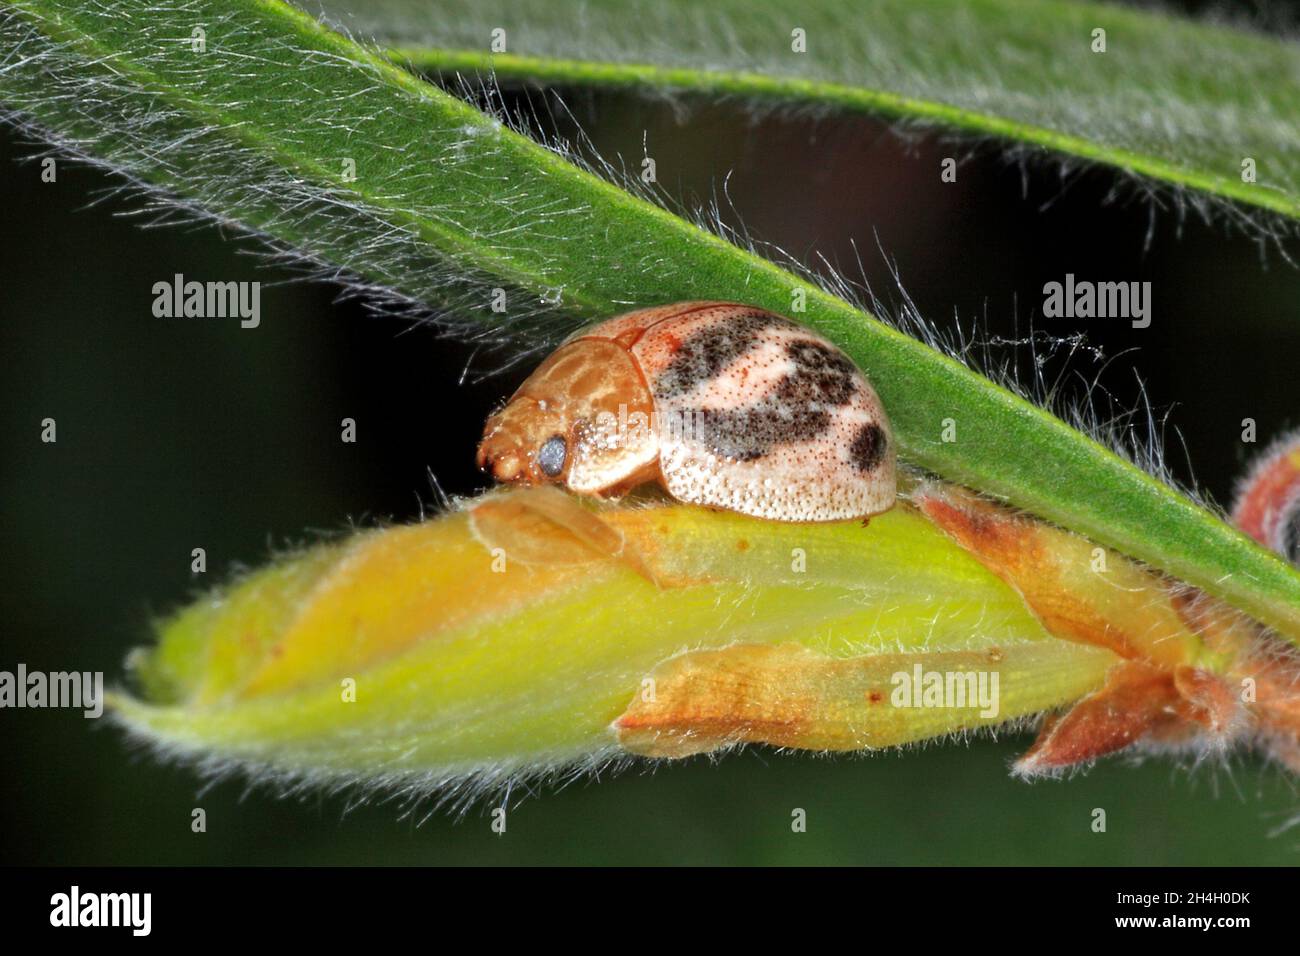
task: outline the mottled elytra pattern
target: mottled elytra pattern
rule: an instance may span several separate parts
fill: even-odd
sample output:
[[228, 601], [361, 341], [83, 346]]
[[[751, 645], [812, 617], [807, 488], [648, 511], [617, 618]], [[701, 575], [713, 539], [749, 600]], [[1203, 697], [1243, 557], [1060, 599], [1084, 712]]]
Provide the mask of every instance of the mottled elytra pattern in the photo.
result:
[[779, 387], [780, 396], [790, 401], [805, 401], [840, 406], [847, 404], [856, 392], [858, 369], [845, 355], [830, 347], [813, 340], [799, 340], [786, 345], [787, 353], [794, 366], [793, 372]]
[[[857, 392], [860, 373], [850, 360], [834, 348], [810, 338], [799, 338], [786, 342], [783, 349], [791, 368], [772, 389], [744, 407], [699, 407], [688, 416], [697, 440], [709, 446], [719, 456], [737, 461], [752, 461], [766, 455], [775, 445], [814, 440], [826, 434], [832, 425], [832, 410], [849, 403]], [[717, 379], [730, 364], [756, 352], [761, 333], [776, 328], [807, 333], [794, 323], [766, 312], [745, 312], [708, 324], [682, 341], [665, 368], [654, 378], [653, 391], [659, 401], [683, 399], [697, 388]], [[883, 451], [883, 434], [876, 427], [868, 455], [859, 452], [857, 443], [853, 447], [853, 460], [863, 472], [878, 462]]]
[[[844, 356], [815, 341], [801, 340], [786, 344], [785, 352], [793, 367], [775, 388], [750, 406], [734, 409], [700, 409], [695, 417], [697, 438], [712, 447], [718, 455], [740, 461], [751, 461], [768, 454], [775, 445], [815, 440], [827, 434], [833, 425], [832, 410], [850, 403], [856, 392], [856, 367]], [[860, 470], [866, 470], [855, 455]]]
[[754, 347], [761, 332], [778, 324], [795, 327], [792, 323], [768, 313], [749, 312], [707, 325], [679, 344], [667, 366], [654, 377], [653, 388], [657, 397], [670, 400], [684, 396], [700, 385], [716, 378], [722, 370]]
[[[828, 340], [787, 318], [736, 303], [688, 302], [625, 314], [575, 334], [526, 382], [504, 410], [491, 420], [478, 456], [501, 480], [558, 481], [579, 494], [619, 494], [641, 482], [657, 479], [675, 498], [775, 520], [816, 521], [866, 517], [892, 507], [896, 494], [894, 453], [887, 416], [864, 374]], [[652, 409], [650, 428], [625, 432], [620, 423]], [[568, 436], [568, 456], [560, 443], [545, 444], [556, 436]]]
[[[832, 344], [813, 331], [787, 319], [747, 306], [720, 304], [658, 319], [630, 347], [651, 386], [657, 415], [661, 473], [665, 487], [677, 498], [781, 520], [831, 520], [868, 515], [891, 507], [896, 493], [894, 457], [887, 416], [862, 372]], [[862, 431], [873, 424], [869, 448]]]

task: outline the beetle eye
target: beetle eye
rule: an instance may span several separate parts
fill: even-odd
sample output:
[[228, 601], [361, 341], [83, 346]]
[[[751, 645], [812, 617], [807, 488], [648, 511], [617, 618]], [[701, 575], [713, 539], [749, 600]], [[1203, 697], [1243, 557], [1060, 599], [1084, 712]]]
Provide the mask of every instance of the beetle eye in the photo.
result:
[[564, 467], [566, 455], [566, 444], [563, 436], [557, 435], [548, 439], [541, 447], [538, 453], [537, 460], [538, 465], [542, 472], [551, 478], [559, 475]]

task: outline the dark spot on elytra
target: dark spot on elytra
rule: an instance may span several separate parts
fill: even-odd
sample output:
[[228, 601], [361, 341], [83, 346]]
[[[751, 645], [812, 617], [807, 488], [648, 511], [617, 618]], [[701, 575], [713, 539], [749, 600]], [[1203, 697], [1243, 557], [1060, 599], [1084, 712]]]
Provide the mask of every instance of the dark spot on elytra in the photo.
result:
[[811, 340], [799, 340], [786, 344], [786, 352], [793, 368], [771, 391], [750, 405], [736, 409], [699, 409], [694, 414], [695, 436], [720, 456], [738, 461], [751, 461], [760, 458], [777, 445], [812, 441], [825, 435], [833, 426], [832, 409], [850, 404], [858, 389], [856, 368], [849, 359], [830, 346]]
[[815, 439], [825, 433], [831, 426], [831, 414], [825, 410], [813, 408], [806, 404], [788, 404], [770, 395], [749, 406], [738, 409], [699, 409], [694, 415], [695, 437], [719, 456], [737, 461], [753, 461], [768, 453], [773, 446]]
[[811, 340], [790, 342], [786, 347], [787, 355], [794, 366], [794, 371], [781, 382], [776, 393], [789, 402], [814, 402], [838, 407], [849, 403], [858, 389], [855, 378], [857, 369], [847, 357], [830, 346]]
[[656, 396], [663, 399], [677, 398], [689, 393], [702, 384], [715, 378], [729, 365], [755, 345], [761, 332], [769, 328], [792, 325], [788, 320], [767, 313], [745, 313], [708, 325], [680, 342], [667, 365], [656, 376], [654, 386]]
[[877, 467], [884, 458], [888, 439], [882, 429], [876, 423], [868, 423], [859, 429], [850, 446], [850, 458], [860, 472], [866, 473]]
[[[834, 410], [852, 403], [860, 388], [855, 364], [834, 347], [810, 338], [799, 338], [784, 344], [792, 369], [770, 391], [748, 406], [737, 408], [683, 410], [694, 439], [721, 457], [736, 461], [752, 461], [765, 456], [774, 446], [819, 440], [832, 429]], [[681, 399], [712, 380], [758, 344], [763, 332], [774, 328], [804, 330], [794, 322], [769, 313], [750, 312], [713, 322], [682, 340], [673, 342], [672, 356], [653, 382], [656, 398], [663, 400]]]

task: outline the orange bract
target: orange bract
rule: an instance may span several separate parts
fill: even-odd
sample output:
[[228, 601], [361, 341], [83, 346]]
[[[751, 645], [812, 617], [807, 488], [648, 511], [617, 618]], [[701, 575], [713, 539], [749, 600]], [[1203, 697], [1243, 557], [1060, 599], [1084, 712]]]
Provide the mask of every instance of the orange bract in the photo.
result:
[[1242, 614], [1200, 592], [1156, 574], [1088, 540], [994, 504], [961, 489], [936, 484], [923, 489], [915, 496], [922, 511], [1018, 592], [1051, 632], [1062, 639], [1108, 648], [1124, 660], [1110, 668], [1105, 685], [1044, 724], [1036, 742], [1017, 764], [1018, 772], [1029, 775], [1059, 771], [1135, 745], [1157, 750], [1180, 749], [1199, 754], [1224, 750], [1237, 744], [1255, 745], [1294, 770], [1300, 770], [1300, 699], [1295, 690], [1300, 669], [1295, 653], [1276, 636]]

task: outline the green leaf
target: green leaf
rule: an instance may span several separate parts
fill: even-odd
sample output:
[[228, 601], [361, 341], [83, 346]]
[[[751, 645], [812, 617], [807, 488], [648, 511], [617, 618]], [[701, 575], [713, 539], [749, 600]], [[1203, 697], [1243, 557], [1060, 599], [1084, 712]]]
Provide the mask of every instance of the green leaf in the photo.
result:
[[[794, 293], [806, 295], [804, 319], [841, 345], [871, 377], [890, 414], [904, 460], [1014, 503], [1203, 588], [1292, 635], [1300, 634], [1300, 576], [1282, 561], [1195, 504], [1041, 409], [802, 279], [607, 183], [282, 3], [265, 0], [192, 0], [174, 5], [125, 0], [88, 5], [76, 0], [11, 0], [0, 5], [0, 97], [38, 122], [61, 144], [102, 159], [141, 181], [159, 184], [220, 219], [240, 222], [319, 262], [332, 263], [414, 301], [435, 302], [457, 293], [460, 314], [494, 323], [484, 279], [507, 283], [589, 319], [633, 307], [679, 300], [731, 298], [788, 313]], [[943, 441], [944, 419], [956, 422], [958, 441]]]
[[[353, 29], [391, 47], [394, 58], [427, 72], [490, 71], [501, 81], [524, 80], [564, 86], [636, 87], [700, 95], [737, 97], [797, 107], [853, 111], [924, 123], [1107, 164], [1165, 183], [1300, 218], [1300, 125], [1293, 120], [1300, 95], [1300, 46], [1274, 37], [1111, 4], [1012, 0], [878, 0], [848, 8], [839, 0], [715, 0], [707, 4], [676, 0], [639, 4], [633, 16], [619, 0], [585, 2], [580, 16], [563, 3], [518, 4], [507, 0], [374, 0], [362, 6], [329, 0], [321, 5]], [[491, 30], [506, 29], [507, 54], [489, 53]], [[1242, 161], [1249, 156], [1256, 164], [1257, 182], [1242, 182]], [[804, 29], [807, 53], [792, 52], [791, 30]], [[1105, 29], [1106, 52], [1093, 52], [1093, 29]]]

